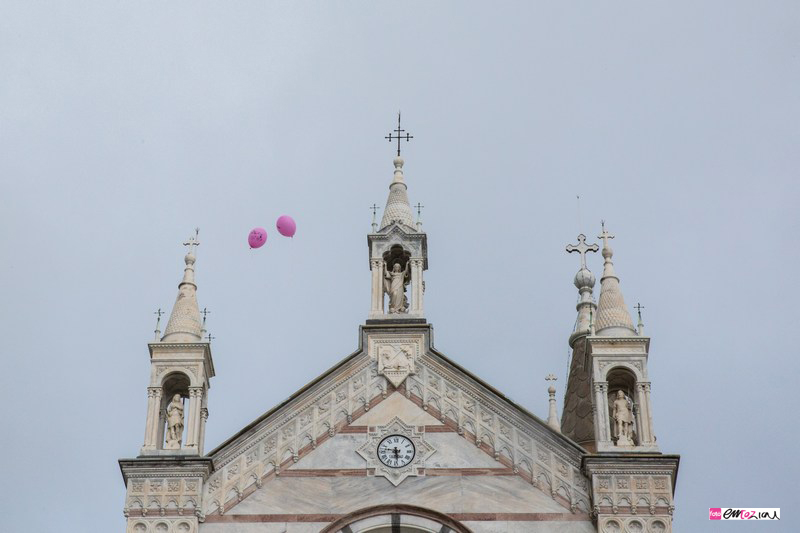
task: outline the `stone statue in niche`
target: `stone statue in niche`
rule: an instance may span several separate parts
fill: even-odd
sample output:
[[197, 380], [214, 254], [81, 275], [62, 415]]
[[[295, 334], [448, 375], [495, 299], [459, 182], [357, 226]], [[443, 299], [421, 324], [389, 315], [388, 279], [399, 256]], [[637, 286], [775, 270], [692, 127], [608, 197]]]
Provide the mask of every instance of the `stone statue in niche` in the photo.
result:
[[630, 402], [622, 390], [618, 390], [613, 404], [612, 411], [615, 432], [617, 439], [616, 446], [634, 446], [633, 435], [633, 422], [634, 424], [633, 414], [630, 407]]
[[184, 427], [184, 408], [182, 399], [180, 394], [175, 394], [172, 400], [168, 405], [166, 409], [167, 421], [167, 427], [165, 449], [180, 449], [181, 445], [182, 435]]
[[389, 296], [389, 314], [400, 313], [407, 313], [409, 305], [405, 292], [405, 286], [409, 281], [410, 273], [409, 269], [410, 261], [407, 261], [404, 270], [401, 266], [400, 262], [395, 262], [391, 270], [388, 269], [388, 265], [384, 262], [384, 290]]

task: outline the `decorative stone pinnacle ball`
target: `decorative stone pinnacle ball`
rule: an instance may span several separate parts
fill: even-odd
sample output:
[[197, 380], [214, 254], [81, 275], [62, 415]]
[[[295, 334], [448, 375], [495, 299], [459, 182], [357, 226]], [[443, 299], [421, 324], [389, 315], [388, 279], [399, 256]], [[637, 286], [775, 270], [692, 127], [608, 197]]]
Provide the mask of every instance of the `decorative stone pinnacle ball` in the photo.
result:
[[398, 156], [394, 158], [394, 166], [397, 168], [402, 168], [404, 161], [402, 157]]
[[604, 259], [608, 259], [613, 256], [613, 250], [609, 247], [604, 247], [602, 251], [602, 255]]
[[576, 275], [574, 281], [575, 286], [579, 289], [586, 287], [594, 287], [595, 283], [595, 277], [588, 269], [582, 268]]
[[555, 394], [556, 390], [554, 386], [550, 386], [548, 389], [548, 392], [551, 394]]
[[185, 263], [188, 265], [192, 265], [194, 264], [196, 259], [194, 255], [190, 253], [185, 256]]

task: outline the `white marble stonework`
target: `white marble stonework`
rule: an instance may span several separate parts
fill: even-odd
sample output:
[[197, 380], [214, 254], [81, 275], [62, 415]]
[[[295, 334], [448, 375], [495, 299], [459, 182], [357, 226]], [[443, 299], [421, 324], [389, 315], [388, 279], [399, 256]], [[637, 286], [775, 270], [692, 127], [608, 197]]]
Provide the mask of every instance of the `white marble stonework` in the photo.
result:
[[270, 523], [205, 523], [200, 525], [199, 533], [318, 533], [329, 524], [327, 522], [323, 523], [283, 522], [272, 522]]
[[446, 513], [547, 513], [570, 514], [561, 505], [517, 476], [428, 476], [424, 477], [410, 477], [396, 487], [383, 477], [280, 477], [266, 484], [228, 511], [226, 515], [292, 514], [311, 514], [322, 513], [347, 514], [354, 510], [381, 504], [408, 504], [429, 508]]
[[383, 401], [359, 418], [356, 423], [357, 425], [370, 426], [385, 425], [396, 416], [400, 418], [406, 423], [412, 425], [432, 425], [439, 426], [443, 425], [441, 421], [435, 418], [399, 393], [395, 392], [389, 396]]
[[301, 458], [295, 463], [289, 466], [287, 470], [308, 469], [322, 470], [331, 469], [365, 469], [365, 461], [355, 451], [363, 444], [366, 438], [366, 434], [338, 434], [318, 446], [314, 453], [309, 454]]
[[428, 432], [425, 438], [437, 451], [427, 463], [427, 468], [444, 468], [448, 469], [471, 468], [506, 468], [503, 464], [495, 460], [491, 456], [480, 450], [456, 433], [440, 433]]
[[463, 524], [471, 529], [472, 533], [596, 533], [596, 527], [589, 521], [542, 521], [536, 522], [514, 521], [464, 521]]

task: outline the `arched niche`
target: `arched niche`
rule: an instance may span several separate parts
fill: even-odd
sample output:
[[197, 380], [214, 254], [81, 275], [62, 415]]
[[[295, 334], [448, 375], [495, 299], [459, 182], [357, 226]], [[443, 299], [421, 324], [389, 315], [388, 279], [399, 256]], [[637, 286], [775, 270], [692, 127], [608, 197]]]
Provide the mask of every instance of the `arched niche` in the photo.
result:
[[389, 271], [393, 269], [394, 264], [399, 263], [402, 271], [404, 270], [411, 256], [411, 252], [405, 249], [400, 244], [395, 244], [390, 247], [390, 249], [383, 253], [383, 259], [386, 264]]
[[619, 392], [623, 394], [633, 419], [631, 440], [632, 444], [625, 445], [639, 445], [642, 432], [639, 421], [639, 413], [637, 393], [637, 376], [633, 370], [622, 366], [616, 366], [608, 371], [606, 375], [606, 380], [608, 384], [607, 398], [609, 409], [608, 414], [612, 440], [616, 445], [620, 446], [616, 420], [614, 414], [615, 404], [619, 399]]
[[189, 396], [189, 389], [191, 385], [191, 380], [189, 376], [182, 372], [171, 372], [164, 377], [161, 384], [162, 392], [159, 413], [159, 430], [157, 440], [159, 449], [165, 449], [165, 443], [167, 419], [167, 408], [176, 395], [180, 397], [184, 410], [184, 429], [181, 440], [185, 443], [187, 402], [185, 401]]

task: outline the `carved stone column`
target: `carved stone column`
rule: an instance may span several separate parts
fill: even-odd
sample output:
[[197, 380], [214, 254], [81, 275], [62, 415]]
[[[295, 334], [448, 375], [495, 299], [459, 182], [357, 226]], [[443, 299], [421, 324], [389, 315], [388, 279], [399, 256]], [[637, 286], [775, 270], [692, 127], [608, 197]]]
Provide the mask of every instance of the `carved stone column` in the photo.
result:
[[159, 409], [162, 391], [160, 387], [148, 387], [147, 392], [148, 402], [147, 409], [145, 435], [143, 447], [144, 450], [151, 450], [157, 448], [156, 438], [158, 431], [157, 423], [159, 418]]
[[371, 314], [380, 314], [384, 312], [383, 283], [383, 261], [379, 259], [372, 259], [370, 262], [372, 275]]
[[200, 425], [200, 404], [203, 392], [202, 387], [189, 387], [189, 406], [187, 420], [187, 425], [186, 448], [197, 448]]
[[650, 392], [651, 384], [648, 382], [642, 382], [644, 403], [643, 408], [644, 411], [643, 416], [647, 420], [648, 428], [648, 443], [655, 443], [655, 439], [653, 427], [652, 414], [652, 409], [650, 397]]
[[423, 268], [423, 260], [419, 258], [410, 259], [411, 263], [411, 283], [412, 291], [411, 312], [414, 313], [422, 314], [423, 310], [423, 282], [422, 278]]
[[608, 382], [595, 382], [594, 386], [595, 394], [595, 404], [597, 407], [595, 414], [595, 420], [598, 444], [602, 443], [611, 444], [611, 434], [609, 420], [609, 410], [607, 394], [608, 386]]
[[198, 446], [198, 453], [203, 456], [204, 450], [204, 442], [206, 423], [209, 415], [207, 407], [201, 407], [200, 412], [201, 421], [200, 424], [200, 430]]
[[635, 415], [639, 428], [639, 445], [645, 445], [650, 443], [651, 439], [647, 413], [646, 401], [644, 391], [644, 387], [642, 383], [636, 383], [636, 394], [635, 403], [636, 411]]

